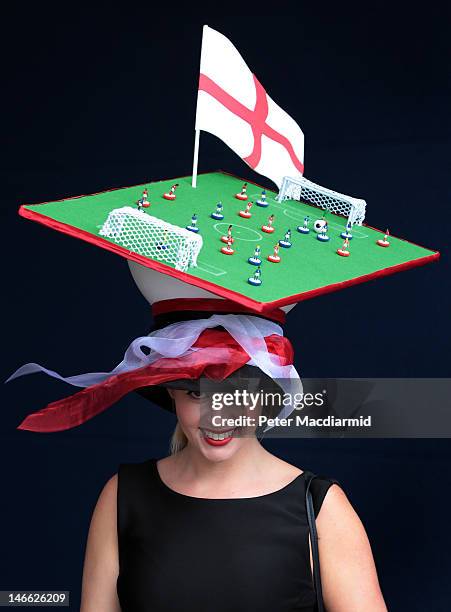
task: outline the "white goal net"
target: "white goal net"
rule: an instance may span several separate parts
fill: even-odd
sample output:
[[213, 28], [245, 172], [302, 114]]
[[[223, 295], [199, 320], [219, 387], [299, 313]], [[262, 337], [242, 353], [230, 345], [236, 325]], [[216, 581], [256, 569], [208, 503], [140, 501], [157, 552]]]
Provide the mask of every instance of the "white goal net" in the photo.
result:
[[287, 176], [283, 178], [282, 186], [276, 199], [280, 202], [289, 199], [302, 201], [347, 218], [352, 225], [362, 225], [365, 217], [366, 207], [366, 201], [342, 194], [314, 183], [303, 177], [299, 178], [291, 178]]
[[111, 211], [99, 232], [101, 236], [108, 237], [116, 243], [130, 251], [172, 265], [178, 270], [185, 271], [190, 267], [197, 265], [197, 258], [203, 243], [201, 236], [183, 228], [171, 224], [129, 206], [125, 206]]

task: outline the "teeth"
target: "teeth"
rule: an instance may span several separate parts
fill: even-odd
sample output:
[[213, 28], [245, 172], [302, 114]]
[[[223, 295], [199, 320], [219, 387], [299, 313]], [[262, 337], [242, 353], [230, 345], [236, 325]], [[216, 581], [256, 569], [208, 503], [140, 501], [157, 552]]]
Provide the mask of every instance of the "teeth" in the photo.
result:
[[205, 437], [207, 437], [214, 440], [223, 440], [232, 436], [234, 430], [226, 431], [228, 432], [217, 433], [211, 432], [207, 430], [202, 430]]

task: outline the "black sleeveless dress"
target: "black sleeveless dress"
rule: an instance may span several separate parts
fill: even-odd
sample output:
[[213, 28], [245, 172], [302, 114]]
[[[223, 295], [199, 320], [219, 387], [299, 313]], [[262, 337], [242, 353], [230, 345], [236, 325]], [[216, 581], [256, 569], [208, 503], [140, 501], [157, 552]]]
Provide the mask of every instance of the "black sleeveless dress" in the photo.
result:
[[[309, 532], [305, 506], [305, 471], [283, 488], [271, 493], [251, 498], [212, 499], [191, 497], [172, 490], [162, 481], [156, 465], [157, 459], [150, 459], [141, 463], [120, 464], [118, 472], [117, 521], [119, 556], [119, 574], [117, 580], [117, 590], [122, 612], [295, 612], [313, 612], [316, 602], [310, 566], [308, 536]], [[311, 486], [316, 516], [333, 480], [315, 479]]]

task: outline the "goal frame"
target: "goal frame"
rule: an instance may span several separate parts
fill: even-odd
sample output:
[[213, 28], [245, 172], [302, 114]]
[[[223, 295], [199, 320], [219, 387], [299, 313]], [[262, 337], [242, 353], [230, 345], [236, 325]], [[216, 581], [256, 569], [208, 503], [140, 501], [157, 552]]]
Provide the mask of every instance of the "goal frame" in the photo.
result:
[[309, 180], [304, 177], [295, 177], [284, 176], [280, 190], [276, 200], [280, 203], [288, 199], [301, 201], [319, 208], [344, 217], [353, 225], [362, 225], [365, 218], [366, 210], [366, 200], [355, 198], [324, 187]]
[[[189, 268], [197, 266], [197, 258], [203, 245], [203, 241], [200, 235], [129, 206], [124, 206], [110, 211], [107, 218], [99, 231], [99, 235], [110, 239], [120, 246], [144, 256], [150, 257], [167, 265], [173, 265], [176, 270], [186, 272]], [[166, 248], [161, 248], [161, 244], [166, 244]]]

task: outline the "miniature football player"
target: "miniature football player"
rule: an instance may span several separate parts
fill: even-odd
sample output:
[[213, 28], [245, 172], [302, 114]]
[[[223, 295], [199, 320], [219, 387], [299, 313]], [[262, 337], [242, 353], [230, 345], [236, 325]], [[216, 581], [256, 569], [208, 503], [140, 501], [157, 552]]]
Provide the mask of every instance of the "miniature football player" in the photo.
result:
[[222, 210], [223, 212], [223, 206], [222, 202], [218, 202], [216, 206], [216, 211], [212, 213], [211, 212], [211, 217], [218, 220], [222, 220], [224, 217]]
[[262, 231], [266, 232], [267, 233], [273, 233], [275, 228], [273, 227], [274, 215], [275, 214], [271, 214], [268, 219], [267, 223], [261, 227]]
[[176, 199], [175, 189], [179, 186], [179, 184], [175, 184], [173, 185], [172, 185], [169, 191], [169, 192], [164, 193], [163, 196], [165, 199], [170, 200], [172, 201]]
[[227, 245], [222, 247], [221, 250], [222, 253], [228, 255], [233, 255], [234, 251], [234, 250], [232, 247], [232, 242], [230, 239], [227, 241]]
[[248, 201], [246, 205], [246, 209], [244, 210], [240, 210], [238, 214], [242, 217], [245, 218], [249, 218], [251, 217], [250, 208], [252, 207], [253, 203], [254, 202]]
[[199, 228], [197, 226], [197, 215], [195, 212], [192, 216], [191, 220], [191, 224], [187, 226], [186, 227], [187, 230], [197, 233], [199, 232]]
[[384, 247], [388, 247], [390, 243], [388, 239], [389, 235], [389, 231], [387, 228], [383, 238], [384, 239], [381, 239], [377, 240], [377, 244], [380, 246]]
[[346, 224], [346, 229], [342, 232], [341, 232], [340, 236], [345, 239], [351, 240], [352, 239], [352, 235], [351, 231], [352, 227], [352, 223], [348, 220]]
[[222, 236], [221, 238], [222, 242], [228, 243], [230, 241], [231, 245], [234, 241], [234, 239], [232, 236], [232, 227], [231, 223], [228, 227], [227, 234], [226, 236]]
[[259, 266], [255, 271], [253, 276], [248, 278], [248, 282], [252, 285], [256, 286], [260, 286], [262, 284], [261, 277], [261, 269]]
[[320, 233], [318, 233], [317, 238], [319, 240], [325, 242], [330, 240], [330, 238], [327, 234], [328, 229], [328, 225], [327, 222], [324, 222], [320, 229]]
[[256, 204], [261, 207], [266, 207], [268, 206], [268, 202], [266, 200], [267, 196], [266, 195], [266, 190], [263, 190], [260, 197], [257, 201]]
[[285, 234], [284, 239], [279, 241], [279, 245], [285, 248], [289, 248], [292, 246], [291, 239], [291, 231], [289, 228]]
[[137, 207], [139, 211], [143, 211], [143, 208], [147, 208], [150, 206], [150, 202], [148, 200], [148, 192], [147, 188], [145, 188], [142, 193], [142, 194], [141, 198], [137, 201]]
[[274, 252], [275, 253], [268, 255], [267, 259], [272, 262], [275, 263], [281, 262], [280, 261], [281, 259], [279, 255], [278, 256], [280, 246], [279, 245], [277, 242], [274, 246]]
[[341, 248], [338, 248], [337, 251], [338, 254], [343, 257], [347, 257], [350, 255], [349, 248], [349, 239], [347, 238], [345, 238], [344, 242]]
[[166, 250], [167, 248], [167, 229], [164, 229], [163, 233], [163, 237], [161, 242], [157, 243], [157, 248], [161, 250]]
[[241, 192], [236, 194], [235, 197], [240, 200], [244, 201], [247, 200], [247, 182], [245, 182], [242, 187]]
[[261, 252], [261, 248], [258, 244], [255, 248], [253, 256], [248, 258], [248, 262], [252, 264], [253, 265], [258, 265], [258, 267], [261, 263], [261, 259], [260, 256]]
[[309, 225], [310, 218], [309, 216], [305, 216], [304, 219], [303, 225], [297, 227], [297, 231], [304, 234], [308, 234], [310, 230], [309, 229], [308, 225]]

